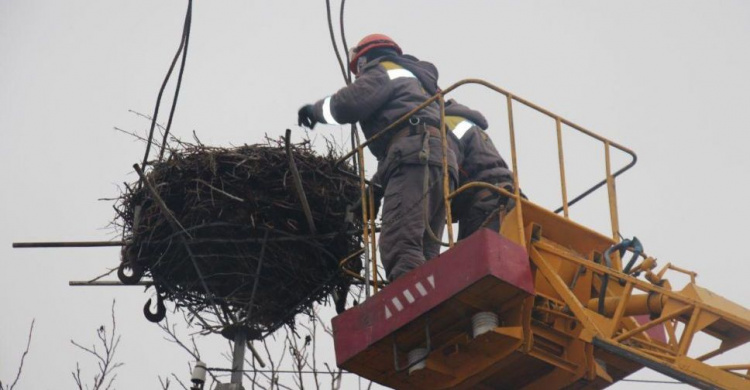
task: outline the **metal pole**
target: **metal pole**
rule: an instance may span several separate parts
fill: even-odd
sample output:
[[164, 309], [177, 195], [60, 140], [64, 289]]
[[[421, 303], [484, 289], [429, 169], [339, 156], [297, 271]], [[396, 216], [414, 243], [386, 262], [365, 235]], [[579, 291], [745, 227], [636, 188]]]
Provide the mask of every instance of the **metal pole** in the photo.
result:
[[439, 93], [440, 123], [440, 130], [442, 145], [443, 196], [446, 217], [446, 223], [448, 235], [448, 242], [450, 247], [454, 246], [453, 225], [449, 197], [451, 191], [447, 158], [448, 149], [447, 130], [445, 120], [445, 105], [444, 96]]
[[75, 247], [99, 247], [122, 246], [126, 245], [124, 241], [81, 241], [77, 242], [14, 242], [12, 245], [13, 248], [59, 248], [66, 247], [70, 248]]
[[371, 251], [372, 279], [373, 283], [372, 283], [374, 292], [377, 293], [379, 289], [378, 284], [377, 261], [377, 251], [375, 235], [376, 228], [375, 223], [376, 214], [374, 208], [374, 200], [375, 198], [373, 186], [369, 186], [368, 195], [368, 204], [370, 220], [369, 230], [368, 233], [373, 237], [370, 237]]
[[[612, 233], [613, 241], [619, 241], [619, 222], [617, 206], [616, 187], [615, 178], [611, 172], [610, 147], [609, 140], [604, 143], [605, 151], [606, 179], [608, 193]], [[619, 258], [614, 262], [618, 263], [617, 269], [622, 269]]]
[[371, 259], [370, 254], [370, 233], [369, 229], [370, 225], [370, 219], [367, 196], [366, 197], [365, 177], [364, 158], [358, 132], [354, 132], [359, 169], [360, 189], [361, 194], [360, 201], [362, 206], [363, 236], [363, 244], [365, 256], [365, 262], [364, 266], [365, 276], [365, 291], [366, 299], [369, 299], [370, 295], [370, 263]]
[[124, 284], [119, 281], [69, 281], [69, 286], [122, 286], [126, 287], [139, 286], [150, 286], [154, 284], [153, 281], [141, 281], [137, 283], [132, 285], [128, 285]]
[[237, 329], [234, 338], [233, 360], [232, 367], [231, 384], [238, 384], [237, 389], [242, 389], [242, 383], [244, 366], [246, 343], [247, 345], [247, 332], [243, 329]]
[[556, 128], [557, 138], [558, 154], [560, 175], [562, 196], [564, 217], [569, 218], [567, 190], [565, 169], [564, 156], [562, 137], [561, 126], [561, 120], [558, 116], [556, 119]]
[[506, 98], [508, 118], [512, 163], [514, 186], [514, 192], [516, 203], [516, 211], [518, 230], [518, 242], [524, 242], [525, 238], [522, 210], [522, 205], [520, 193], [520, 189], [517, 154], [513, 110], [513, 104], [514, 96], [507, 93]]

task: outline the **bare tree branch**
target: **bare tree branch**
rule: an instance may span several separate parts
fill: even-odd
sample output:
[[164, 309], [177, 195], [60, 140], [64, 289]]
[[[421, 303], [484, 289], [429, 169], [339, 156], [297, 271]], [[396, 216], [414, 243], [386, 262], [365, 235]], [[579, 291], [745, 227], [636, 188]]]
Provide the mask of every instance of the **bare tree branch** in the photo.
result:
[[[172, 343], [176, 344], [189, 354], [193, 359], [197, 361], [201, 360], [201, 356], [193, 333], [189, 337], [191, 346], [188, 346], [182, 339], [177, 330], [177, 324], [170, 324], [169, 317], [165, 317], [164, 321], [157, 323], [157, 326], [169, 337], [164, 337], [164, 339]], [[185, 313], [183, 313], [183, 318], [188, 329], [193, 326], [191, 321], [187, 318]], [[182, 387], [187, 388], [177, 377], [173, 372], [172, 375]], [[214, 373], [209, 371], [208, 373], [214, 382], [216, 382], [217, 378]]]
[[173, 373], [171, 375], [184, 390], [189, 390], [187, 386]]
[[75, 382], [76, 382], [77, 387], [79, 390], [83, 390], [84, 388], [83, 384], [82, 384], [80, 367], [78, 361], [76, 364], [76, 371], [75, 371], [71, 373]]
[[169, 377], [167, 377], [163, 379], [161, 378], [163, 377], [159, 376], [158, 377], [162, 390], [168, 390], [171, 383]]
[[117, 331], [115, 315], [115, 301], [113, 300], [111, 308], [112, 331], [108, 333], [104, 325], [101, 325], [96, 331], [98, 340], [101, 345], [102, 351], [97, 351], [97, 346], [95, 343], [91, 348], [85, 347], [73, 340], [70, 342], [75, 346], [93, 356], [97, 361], [98, 373], [94, 375], [92, 386], [85, 384], [81, 377], [80, 363], [76, 362], [76, 370], [71, 372], [78, 389], [82, 390], [90, 388], [94, 390], [107, 390], [111, 389], [117, 376], [114, 371], [125, 364], [115, 360], [115, 354], [121, 338]]
[[88, 283], [92, 283], [97, 281], [103, 278], [104, 277], [109, 275], [117, 271], [117, 267], [109, 269], [107, 272], [106, 272], [87, 281]]
[[170, 337], [164, 337], [164, 339], [179, 346], [189, 354], [196, 360], [200, 360], [200, 354], [195, 343], [194, 337], [190, 337], [192, 345], [192, 348], [187, 346], [177, 335], [176, 324], [174, 324], [170, 327], [169, 319], [165, 317], [164, 321], [157, 323], [157, 326]]
[[14, 380], [9, 387], [5, 387], [0, 380], [0, 390], [13, 390], [16, 385], [20, 379], [25, 359], [29, 351], [33, 333], [35, 323], [35, 319], [32, 320], [30, 327], [26, 346], [21, 358], [18, 369], [17, 374]]

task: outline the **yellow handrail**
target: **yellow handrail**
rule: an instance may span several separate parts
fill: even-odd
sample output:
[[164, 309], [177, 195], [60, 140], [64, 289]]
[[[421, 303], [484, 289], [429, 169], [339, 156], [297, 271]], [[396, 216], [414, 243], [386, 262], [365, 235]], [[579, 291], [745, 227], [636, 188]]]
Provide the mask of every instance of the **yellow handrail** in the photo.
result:
[[[516, 199], [518, 224], [520, 237], [524, 237], [522, 218], [522, 205], [520, 191], [519, 172], [513, 114], [513, 103], [517, 102], [551, 118], [555, 121], [561, 189], [562, 206], [553, 211], [557, 213], [562, 212], [564, 217], [569, 218], [569, 207], [605, 185], [608, 191], [612, 236], [617, 241], [619, 234], [619, 226], [617, 210], [615, 178], [629, 169], [637, 163], [637, 155], [631, 149], [597, 134], [548, 110], [482, 79], [463, 79], [434, 95], [364, 142], [340, 158], [336, 163], [337, 167], [357, 153], [360, 164], [359, 179], [365, 181], [362, 155], [362, 151], [373, 142], [396, 129], [400, 128], [414, 114], [437, 101], [440, 107], [443, 157], [443, 184], [449, 246], [454, 245], [450, 200], [467, 189], [481, 187]], [[446, 95], [458, 88], [470, 84], [481, 85], [506, 97], [510, 137], [511, 163], [513, 172], [514, 194], [488, 183], [475, 182], [468, 183], [450, 193], [450, 187], [447, 162], [447, 129], [445, 123], [444, 99]], [[562, 124], [602, 143], [605, 151], [605, 178], [571, 200], [568, 198], [562, 138]], [[631, 156], [631, 161], [612, 173], [610, 154], [610, 148], [615, 148]], [[375, 230], [368, 219], [376, 217], [363, 210], [363, 214], [368, 220], [364, 222], [365, 245], [372, 244], [371, 250], [375, 252]], [[372, 205], [373, 197], [366, 197], [363, 192], [362, 199], [368, 199]], [[373, 259], [372, 271], [376, 269], [376, 259]]]

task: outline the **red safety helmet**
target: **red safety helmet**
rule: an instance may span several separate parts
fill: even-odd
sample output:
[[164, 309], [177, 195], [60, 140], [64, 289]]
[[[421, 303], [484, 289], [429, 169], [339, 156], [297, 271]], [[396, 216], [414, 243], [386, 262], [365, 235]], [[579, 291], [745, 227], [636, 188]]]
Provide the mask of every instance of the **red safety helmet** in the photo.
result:
[[350, 49], [349, 56], [350, 57], [349, 68], [352, 73], [357, 74], [357, 60], [372, 49], [386, 47], [395, 49], [398, 54], [401, 55], [402, 51], [398, 44], [389, 37], [383, 34], [371, 34], [366, 36], [354, 47]]

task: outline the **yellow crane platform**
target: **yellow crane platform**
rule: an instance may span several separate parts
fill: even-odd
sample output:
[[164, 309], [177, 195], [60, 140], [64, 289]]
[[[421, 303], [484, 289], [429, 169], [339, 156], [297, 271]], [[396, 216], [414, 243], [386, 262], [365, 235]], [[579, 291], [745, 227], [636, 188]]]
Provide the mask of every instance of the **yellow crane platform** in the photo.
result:
[[[383, 385], [398, 389], [597, 389], [608, 387], [645, 366], [700, 389], [750, 389], [750, 364], [746, 361], [729, 364], [712, 363], [712, 358], [750, 342], [750, 311], [696, 284], [696, 274], [668, 263], [657, 271], [656, 259], [646, 255], [637, 239], [620, 239], [615, 178], [636, 164], [635, 152], [492, 84], [479, 79], [466, 79], [446, 88], [340, 159], [358, 158], [363, 204], [369, 199], [369, 207], [363, 207], [364, 233], [366, 276], [353, 275], [374, 286], [375, 294], [332, 320], [338, 366]], [[378, 291], [374, 214], [372, 196], [366, 197], [363, 149], [381, 135], [398, 128], [413, 114], [430, 104], [439, 103], [443, 116], [445, 95], [466, 84], [480, 85], [505, 97], [514, 185], [513, 193], [487, 183], [469, 183], [451, 192], [445, 160], [443, 185], [447, 215], [448, 250]], [[554, 212], [521, 197], [515, 137], [514, 107], [519, 104], [553, 120], [558, 150], [562, 206]], [[515, 207], [505, 216], [499, 232], [482, 229], [459, 243], [454, 243], [449, 201], [458, 194], [480, 186], [515, 200]], [[568, 198], [563, 146], [563, 128], [579, 132], [604, 146], [606, 178], [573, 199]], [[570, 219], [569, 207], [603, 186], [608, 193], [611, 236], [602, 235]], [[689, 275], [691, 282], [676, 292], [664, 275], [669, 271]], [[631, 156], [631, 162], [617, 170], [612, 169], [610, 153], [614, 148]], [[697, 337], [713, 340], [718, 347], [704, 354], [692, 348]], [[441, 124], [444, 156], [448, 147], [445, 121]], [[633, 256], [623, 265], [628, 253]]]

